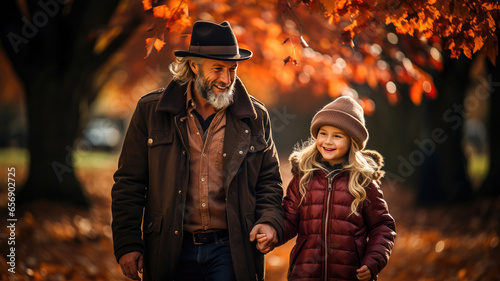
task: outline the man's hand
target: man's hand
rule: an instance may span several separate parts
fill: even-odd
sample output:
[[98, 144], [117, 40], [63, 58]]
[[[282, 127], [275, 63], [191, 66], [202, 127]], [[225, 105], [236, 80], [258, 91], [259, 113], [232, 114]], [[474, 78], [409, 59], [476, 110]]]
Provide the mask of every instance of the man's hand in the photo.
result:
[[262, 224], [258, 224], [254, 226], [250, 233], [250, 241], [252, 242], [257, 239], [257, 249], [265, 254], [271, 251], [275, 246], [278, 242], [276, 230], [270, 224], [264, 223]]
[[138, 274], [138, 271], [142, 273], [143, 267], [143, 257], [142, 253], [138, 252], [130, 252], [120, 257], [119, 261], [123, 274], [129, 278], [133, 280], [141, 280], [141, 279]]
[[356, 270], [357, 272], [357, 276], [358, 280], [363, 281], [367, 281], [371, 279], [371, 273], [369, 269], [366, 265], [363, 265], [362, 267]]

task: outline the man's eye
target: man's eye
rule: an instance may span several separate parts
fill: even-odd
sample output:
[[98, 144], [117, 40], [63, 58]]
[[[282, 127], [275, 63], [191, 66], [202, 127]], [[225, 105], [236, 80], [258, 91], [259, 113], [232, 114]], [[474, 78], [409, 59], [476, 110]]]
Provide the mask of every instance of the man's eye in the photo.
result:
[[216, 72], [218, 72], [222, 71], [222, 68], [214, 68], [213, 70]]

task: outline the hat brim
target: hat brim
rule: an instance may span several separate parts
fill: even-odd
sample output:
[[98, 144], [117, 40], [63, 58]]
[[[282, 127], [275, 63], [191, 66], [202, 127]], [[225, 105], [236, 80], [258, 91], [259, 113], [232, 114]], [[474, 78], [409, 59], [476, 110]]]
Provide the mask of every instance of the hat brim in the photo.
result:
[[216, 60], [227, 61], [239, 61], [246, 60], [252, 57], [253, 53], [249, 50], [241, 48], [239, 48], [239, 55], [214, 55], [206, 54], [194, 53], [187, 51], [174, 51], [174, 55], [178, 57], [185, 57], [189, 56], [205, 58]]

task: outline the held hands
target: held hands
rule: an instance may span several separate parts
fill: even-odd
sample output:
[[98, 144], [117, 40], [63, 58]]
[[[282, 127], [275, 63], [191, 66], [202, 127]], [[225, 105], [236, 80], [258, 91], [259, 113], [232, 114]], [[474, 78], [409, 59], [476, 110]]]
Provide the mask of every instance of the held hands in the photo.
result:
[[143, 267], [143, 255], [139, 252], [130, 252], [120, 257], [119, 262], [120, 265], [122, 270], [122, 273], [129, 278], [133, 280], [141, 280], [141, 279], [138, 274], [138, 272], [142, 273]]
[[255, 239], [257, 242], [257, 249], [265, 254], [273, 250], [275, 246], [278, 242], [276, 230], [269, 224], [264, 223], [262, 224], [258, 224], [254, 226], [250, 233], [250, 240], [252, 243]]
[[371, 279], [371, 273], [369, 269], [366, 265], [363, 265], [362, 267], [356, 270], [357, 274], [357, 276], [358, 280], [363, 281], [367, 281]]

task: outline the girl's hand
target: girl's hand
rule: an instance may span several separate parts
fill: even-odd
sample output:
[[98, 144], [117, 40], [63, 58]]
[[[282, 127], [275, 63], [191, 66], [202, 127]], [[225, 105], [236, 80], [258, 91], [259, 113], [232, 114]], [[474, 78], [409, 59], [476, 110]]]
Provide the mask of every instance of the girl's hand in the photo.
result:
[[265, 234], [257, 234], [256, 236], [256, 240], [258, 243], [262, 243], [266, 241], [267, 241], [267, 235]]
[[366, 265], [363, 265], [362, 267], [356, 270], [357, 274], [357, 276], [358, 280], [363, 281], [369, 281], [371, 278], [371, 273], [369, 269]]

